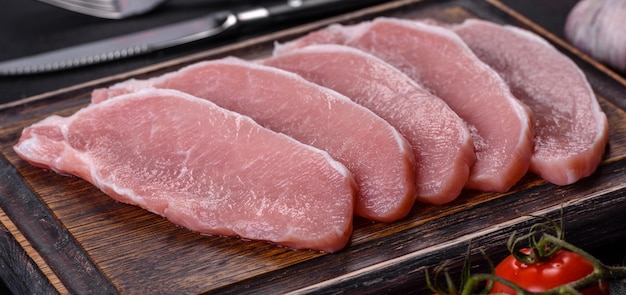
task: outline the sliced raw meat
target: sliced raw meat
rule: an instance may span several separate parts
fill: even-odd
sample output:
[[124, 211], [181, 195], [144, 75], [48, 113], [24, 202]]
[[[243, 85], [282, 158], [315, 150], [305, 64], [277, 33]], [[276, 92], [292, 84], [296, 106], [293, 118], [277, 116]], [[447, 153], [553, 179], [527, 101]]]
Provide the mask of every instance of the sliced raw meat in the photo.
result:
[[469, 130], [464, 122], [440, 99], [430, 94], [403, 73], [378, 58], [359, 50], [344, 46], [329, 44], [327, 45], [313, 45], [265, 60], [264, 64], [284, 69], [298, 74], [311, 81], [339, 92], [371, 110], [394, 126], [411, 144], [417, 163], [416, 183], [417, 187], [417, 200], [424, 202], [442, 204], [453, 200], [459, 195], [468, 179], [469, 171], [475, 160], [474, 150]]
[[92, 98], [96, 102], [116, 94], [148, 87], [177, 89], [210, 100], [223, 107], [249, 116], [262, 125], [276, 131], [289, 135], [302, 142], [327, 151], [334, 158], [345, 164], [355, 177], [360, 190], [355, 209], [356, 214], [376, 221], [392, 221], [404, 217], [411, 209], [415, 201], [415, 162], [410, 145], [393, 127], [372, 112], [336, 92], [305, 80], [301, 77], [286, 71], [233, 58], [225, 58], [191, 65], [179, 71], [144, 81], [132, 80], [115, 85], [109, 89], [94, 90]]
[[90, 182], [118, 201], [139, 206], [167, 218], [174, 223], [194, 231], [207, 234], [237, 236], [247, 239], [264, 240], [294, 248], [305, 248], [332, 252], [343, 248], [347, 243], [352, 230], [353, 206], [356, 186], [349, 171], [325, 152], [263, 127], [247, 117], [221, 108], [210, 102], [174, 90], [147, 90], [122, 96], [97, 104], [93, 104], [68, 117], [52, 116], [25, 129], [15, 149], [19, 156], [37, 166], [48, 168], [60, 173], [76, 175]]
[[533, 110], [536, 120], [535, 150], [531, 162], [530, 170], [549, 181], [560, 186], [570, 184], [593, 173], [599, 164], [608, 140], [608, 123], [584, 74], [570, 59], [561, 53], [540, 37], [528, 31], [510, 26], [502, 26], [491, 22], [476, 20], [468, 20], [454, 29], [479, 58], [496, 70], [507, 81], [514, 95]]
[[534, 124], [531, 111], [514, 97], [506, 84], [498, 74], [478, 59], [456, 34], [448, 29], [420, 22], [388, 18], [379, 18], [373, 21], [350, 26], [334, 25], [280, 46], [274, 50], [278, 53], [313, 44], [333, 42], [355, 47], [375, 55], [399, 69], [446, 102], [457, 114], [467, 122], [472, 132], [476, 155], [476, 162], [471, 171], [467, 188], [485, 191], [503, 192], [508, 190], [527, 172], [533, 148]]

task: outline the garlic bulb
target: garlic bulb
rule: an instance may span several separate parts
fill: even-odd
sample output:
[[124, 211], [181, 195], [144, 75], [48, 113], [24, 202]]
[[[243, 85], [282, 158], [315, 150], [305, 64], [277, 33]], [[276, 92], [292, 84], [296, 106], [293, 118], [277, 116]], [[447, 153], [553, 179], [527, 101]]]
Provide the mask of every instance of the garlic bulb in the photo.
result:
[[621, 72], [626, 72], [626, 0], [581, 0], [569, 13], [565, 27], [565, 34], [567, 39], [575, 46], [582, 51], [599, 61], [605, 63]]

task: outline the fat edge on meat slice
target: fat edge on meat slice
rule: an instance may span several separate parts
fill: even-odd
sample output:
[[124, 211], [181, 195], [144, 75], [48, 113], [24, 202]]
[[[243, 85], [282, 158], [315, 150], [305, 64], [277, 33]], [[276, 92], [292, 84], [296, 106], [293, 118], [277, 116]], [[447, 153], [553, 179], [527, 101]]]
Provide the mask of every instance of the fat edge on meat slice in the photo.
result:
[[592, 174], [600, 163], [608, 140], [608, 122], [606, 116], [602, 111], [593, 91], [584, 74], [575, 63], [539, 36], [523, 29], [480, 20], [466, 20], [465, 23], [451, 27], [476, 54], [479, 58], [496, 70], [509, 85], [514, 95], [533, 110], [536, 119], [535, 124], [536, 131], [534, 152], [531, 161], [530, 170], [549, 182], [559, 185], [568, 185]]
[[117, 97], [85, 107], [69, 117], [52, 116], [25, 129], [14, 149], [20, 157], [36, 166], [80, 177], [90, 182], [117, 201], [135, 205], [162, 216], [176, 224], [197, 232], [214, 235], [238, 236], [245, 239], [262, 240], [289, 247], [334, 252], [346, 247], [351, 233], [356, 185], [349, 171], [325, 152], [264, 128], [249, 118], [221, 108], [210, 102], [174, 90], [146, 90]]
[[448, 107], [445, 102], [429, 93], [402, 72], [374, 56], [350, 47], [332, 44], [322, 44], [309, 46], [279, 54], [262, 61], [266, 65], [277, 67], [300, 75], [306, 79], [318, 84], [335, 90], [358, 103], [368, 108], [386, 120], [399, 131], [411, 144], [417, 162], [416, 180], [418, 201], [427, 203], [440, 204], [450, 202], [458, 197], [468, 179], [470, 168], [476, 159], [470, 133], [464, 121]]
[[462, 118], [467, 122], [472, 133], [477, 161], [472, 168], [466, 188], [482, 191], [506, 192], [527, 173], [533, 149], [534, 125], [533, 112], [513, 96], [505, 82], [495, 71], [478, 59], [461, 39], [451, 30], [438, 26], [419, 21], [382, 17], [373, 20], [347, 26], [335, 24], [278, 46], [274, 49], [280, 53], [313, 44], [333, 43], [348, 45], [375, 55], [405, 73], [436, 96], [442, 99]]
[[122, 82], [107, 89], [96, 89], [92, 95], [93, 102], [97, 102], [118, 94], [151, 87], [176, 89], [201, 98], [209, 99], [222, 107], [248, 116], [267, 128], [289, 135], [302, 142], [327, 151], [331, 156], [344, 164], [353, 174], [359, 187], [355, 210], [355, 214], [375, 221], [390, 222], [403, 218], [409, 213], [415, 202], [415, 161], [410, 145], [402, 135], [387, 122], [369, 110], [355, 103], [339, 93], [310, 82], [299, 76], [289, 72], [232, 57], [200, 62], [161, 76], [146, 80], [131, 80]]

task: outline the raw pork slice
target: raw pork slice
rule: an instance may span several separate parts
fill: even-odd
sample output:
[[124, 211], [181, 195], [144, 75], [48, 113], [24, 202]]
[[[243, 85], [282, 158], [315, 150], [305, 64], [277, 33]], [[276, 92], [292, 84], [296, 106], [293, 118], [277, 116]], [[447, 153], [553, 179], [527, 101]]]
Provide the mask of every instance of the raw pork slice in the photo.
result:
[[191, 230], [206, 234], [237, 236], [247, 239], [264, 240], [294, 248], [305, 248], [332, 252], [342, 249], [347, 243], [352, 230], [353, 200], [357, 188], [349, 171], [325, 152], [264, 128], [249, 118], [221, 108], [210, 102], [174, 90], [149, 90], [126, 95], [88, 106], [69, 117], [52, 116], [25, 129], [15, 149], [19, 156], [37, 166], [48, 168], [60, 173], [76, 175], [90, 182], [118, 201], [139, 206]]
[[356, 214], [377, 221], [394, 221], [407, 215], [415, 201], [415, 161], [409, 144], [391, 125], [370, 111], [338, 93], [310, 82], [297, 75], [275, 68], [233, 58], [198, 63], [172, 73], [144, 81], [132, 80], [115, 85], [110, 88], [94, 91], [92, 99], [96, 102], [116, 94], [149, 87], [177, 89], [210, 100], [223, 107], [248, 116], [268, 128], [289, 135], [302, 142], [328, 151], [332, 157], [345, 164], [353, 174], [360, 189], [355, 210]]
[[514, 95], [533, 110], [536, 120], [535, 150], [531, 162], [530, 170], [556, 185], [568, 185], [593, 173], [599, 164], [608, 140], [608, 123], [584, 74], [570, 59], [561, 53], [540, 37], [528, 31], [510, 26], [502, 26], [491, 22], [476, 20], [468, 20], [454, 29], [479, 58], [496, 70], [508, 83]]
[[446, 102], [457, 114], [467, 122], [472, 132], [476, 155], [476, 161], [471, 170], [467, 188], [476, 190], [502, 192], [509, 190], [528, 170], [533, 148], [534, 124], [531, 111], [514, 97], [506, 84], [498, 74], [478, 59], [456, 34], [448, 29], [420, 22], [389, 18], [379, 18], [373, 21], [350, 26], [333, 25], [291, 42], [276, 47], [275, 51], [279, 53], [312, 44], [331, 42], [352, 46], [375, 55], [399, 69]]
[[464, 122], [440, 99], [430, 94], [403, 73], [381, 60], [362, 51], [345, 46], [330, 44], [326, 45], [313, 45], [265, 60], [264, 64], [284, 69], [298, 74], [311, 81], [339, 92], [371, 110], [394, 126], [411, 144], [417, 163], [417, 197], [419, 201], [437, 204], [442, 204], [453, 200], [458, 196], [468, 179], [469, 171], [475, 160], [474, 150], [469, 130]]

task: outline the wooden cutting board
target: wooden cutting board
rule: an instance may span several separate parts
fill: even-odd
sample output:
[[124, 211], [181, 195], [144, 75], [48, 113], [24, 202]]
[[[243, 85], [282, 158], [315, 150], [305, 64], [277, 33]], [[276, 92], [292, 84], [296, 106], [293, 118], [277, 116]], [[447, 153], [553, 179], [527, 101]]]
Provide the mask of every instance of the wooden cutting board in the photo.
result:
[[[514, 230], [523, 230], [536, 221], [530, 214], [559, 218], [562, 213], [569, 241], [584, 248], [605, 244], [624, 236], [626, 228], [626, 178], [625, 171], [626, 141], [626, 82], [621, 77], [579, 53], [565, 43], [495, 0], [486, 1], [462, 1], [396, 1], [160, 64], [30, 98], [0, 107], [0, 164], [2, 181], [0, 187], [0, 231], [4, 246], [2, 257], [13, 270], [14, 278], [36, 293], [177, 294], [224, 293], [233, 294], [256, 293], [333, 293], [378, 294], [386, 292], [425, 293], [424, 271], [447, 260], [452, 269], [458, 269], [470, 240], [476, 249], [483, 248], [495, 261], [506, 254], [505, 242]], [[335, 22], [352, 23], [382, 15], [412, 19], [432, 18], [448, 22], [460, 22], [467, 18], [482, 18], [501, 23], [508, 23], [536, 31], [574, 59], [589, 77], [610, 125], [610, 140], [604, 161], [594, 175], [569, 186], [554, 186], [529, 173], [510, 192], [503, 194], [466, 191], [455, 201], [444, 206], [416, 205], [408, 217], [400, 221], [387, 224], [356, 219], [353, 237], [348, 248], [333, 254], [290, 250], [262, 242], [244, 241], [235, 238], [200, 235], [174, 225], [162, 218], [136, 207], [116, 202], [85, 181], [36, 168], [21, 160], [12, 150], [23, 128], [52, 114], [69, 115], [88, 104], [91, 90], [133, 77], [144, 78], [171, 71], [193, 62], [231, 55], [251, 59], [268, 56], [275, 40], [285, 41]]]

